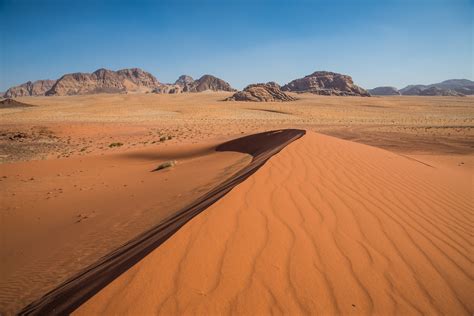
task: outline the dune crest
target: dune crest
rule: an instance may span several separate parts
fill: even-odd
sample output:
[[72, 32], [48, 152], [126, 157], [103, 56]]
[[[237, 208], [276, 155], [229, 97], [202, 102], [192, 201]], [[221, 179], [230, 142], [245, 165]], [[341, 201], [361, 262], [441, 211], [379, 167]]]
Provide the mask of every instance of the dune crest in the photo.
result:
[[413, 160], [383, 150], [308, 132], [303, 138], [291, 144], [271, 159], [252, 176], [187, 224], [158, 248], [75, 311], [76, 315], [111, 314], [214, 314], [227, 313], [250, 314], [350, 314], [470, 314], [474, 310], [472, 254], [472, 200], [468, 177], [456, 178]]

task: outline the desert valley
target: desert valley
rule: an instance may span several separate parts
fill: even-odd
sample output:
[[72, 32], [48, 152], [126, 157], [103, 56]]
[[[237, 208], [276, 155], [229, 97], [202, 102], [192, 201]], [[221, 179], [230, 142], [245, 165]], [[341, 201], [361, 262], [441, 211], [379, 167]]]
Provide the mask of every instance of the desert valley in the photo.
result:
[[410, 88], [408, 95], [386, 87], [370, 92], [356, 85], [350, 76], [320, 70], [281, 86], [274, 82], [250, 85], [238, 92], [225, 81], [208, 74], [197, 80], [182, 75], [174, 84], [162, 84], [152, 74], [137, 68], [114, 71], [101, 69], [91, 74], [68, 74], [57, 80], [30, 82], [7, 90], [0, 105], [0, 177], [2, 229], [0, 296], [0, 313], [101, 315], [108, 314], [351, 314], [471, 314], [474, 309], [472, 234], [474, 150], [474, 82], [470, 81], [450, 81], [437, 85]]
[[246, 0], [133, 0], [0, 0], [0, 198], [0, 316], [27, 315], [141, 316], [354, 315], [474, 315], [474, 81], [473, 28], [474, 2], [469, 0], [312, 1]]

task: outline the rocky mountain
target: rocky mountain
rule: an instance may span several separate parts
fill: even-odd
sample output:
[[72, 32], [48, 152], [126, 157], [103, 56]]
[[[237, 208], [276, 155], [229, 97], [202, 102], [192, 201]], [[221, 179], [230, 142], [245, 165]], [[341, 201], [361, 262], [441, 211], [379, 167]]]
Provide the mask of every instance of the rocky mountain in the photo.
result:
[[454, 90], [448, 89], [442, 89], [434, 86], [423, 90], [419, 93], [419, 95], [424, 96], [465, 96], [465, 95]]
[[268, 83], [262, 83], [252, 84], [245, 87], [243, 91], [236, 92], [235, 94], [224, 100], [229, 101], [244, 101], [267, 102], [273, 102], [292, 101], [296, 100], [296, 99], [282, 91], [281, 90], [279, 85], [274, 82], [270, 82]]
[[433, 86], [430, 87], [417, 85], [412, 85], [414, 86], [408, 86], [406, 90], [405, 88], [399, 91], [401, 91], [403, 95], [414, 96], [465, 96], [465, 95], [454, 90], [448, 89], [443, 89]]
[[187, 75], [183, 75], [178, 78], [174, 84], [162, 84], [157, 87], [153, 92], [158, 93], [170, 93], [193, 92], [202, 92], [207, 90], [214, 91], [237, 91], [231, 87], [230, 84], [223, 80], [211, 75], [205, 75], [197, 80], [193, 80], [193, 78]]
[[332, 72], [324, 71], [318, 71], [299, 79], [294, 80], [282, 87], [282, 91], [288, 91], [300, 93], [307, 92], [322, 95], [351, 96], [370, 96], [369, 92], [354, 84], [352, 79], [350, 76]]
[[423, 86], [417, 85], [410, 85], [404, 88], [399, 90], [402, 95], [420, 95], [421, 91], [423, 90]]
[[230, 84], [223, 80], [214, 76], [210, 75], [203, 75], [202, 77], [195, 81], [194, 80], [193, 86], [190, 92], [200, 92], [208, 90], [215, 91], [236, 91], [236, 89], [233, 89], [230, 85]]
[[101, 68], [92, 73], [78, 73], [66, 74], [56, 81], [56, 82], [45, 95], [71, 95], [101, 93], [112, 93], [129, 92], [133, 91], [140, 92], [150, 91], [159, 86], [159, 81], [153, 75], [138, 68], [125, 69], [114, 71]]
[[388, 86], [380, 86], [382, 87], [377, 87], [373, 89], [369, 89], [368, 92], [372, 95], [386, 96], [393, 95], [399, 95], [401, 94], [397, 88]]
[[20, 85], [9, 88], [3, 95], [4, 98], [13, 98], [27, 96], [43, 96], [48, 91], [52, 88], [56, 81], [54, 80], [38, 80], [33, 82], [29, 81]]
[[186, 75], [182, 75], [176, 80], [175, 85], [182, 87], [182, 91], [185, 92], [192, 90], [194, 82], [195, 82], [193, 78], [190, 76]]
[[[458, 94], [451, 92], [453, 91], [459, 94], [468, 95], [474, 95], [474, 81], [466, 79], [452, 79], [441, 82], [428, 85], [409, 85], [399, 90], [402, 95], [452, 95], [454, 96]], [[427, 89], [432, 89], [427, 92], [429, 94], [423, 94], [422, 92]], [[430, 88], [438, 88], [436, 90]]]

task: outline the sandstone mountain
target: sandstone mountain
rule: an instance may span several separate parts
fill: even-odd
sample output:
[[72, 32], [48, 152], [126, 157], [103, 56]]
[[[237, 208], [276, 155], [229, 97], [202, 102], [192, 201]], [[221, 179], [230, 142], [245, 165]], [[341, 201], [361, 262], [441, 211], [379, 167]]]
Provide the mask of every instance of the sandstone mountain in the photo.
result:
[[178, 78], [174, 84], [162, 84], [157, 87], [153, 92], [158, 93], [170, 93], [193, 92], [202, 92], [207, 90], [214, 91], [237, 91], [231, 87], [230, 84], [223, 80], [211, 75], [205, 75], [197, 80], [193, 80], [193, 78], [187, 75], [183, 75]]
[[217, 91], [236, 91], [236, 89], [233, 89], [230, 85], [230, 84], [223, 80], [211, 75], [205, 75], [193, 82], [193, 86], [191, 92], [200, 92], [208, 90]]
[[115, 71], [104, 69], [99, 69], [92, 73], [77, 73], [67, 74], [58, 79], [51, 89], [45, 95], [74, 95], [99, 93], [103, 93], [140, 92], [150, 91], [159, 86], [159, 81], [153, 75], [138, 68], [132, 68]]
[[354, 84], [352, 79], [350, 76], [326, 71], [317, 71], [303, 78], [294, 80], [282, 87], [282, 91], [288, 91], [300, 93], [307, 92], [322, 95], [351, 96], [370, 96], [369, 92]]
[[377, 87], [373, 89], [370, 89], [368, 90], [371, 95], [387, 96], [392, 95], [399, 95], [401, 94], [399, 90], [397, 88], [388, 86], [380, 86], [382, 87]]
[[175, 85], [182, 87], [182, 92], [187, 92], [191, 90], [195, 81], [194, 80], [191, 76], [186, 75], [182, 75], [176, 80]]
[[38, 80], [33, 82], [29, 81], [23, 84], [9, 88], [3, 95], [4, 98], [13, 98], [27, 96], [40, 96], [45, 95], [46, 92], [50, 90], [56, 81], [54, 80]]
[[229, 101], [244, 101], [267, 102], [273, 102], [292, 101], [296, 100], [296, 99], [282, 91], [281, 90], [279, 85], [274, 82], [270, 82], [265, 84], [263, 83], [252, 84], [245, 87], [243, 91], [236, 92], [235, 94], [224, 100]]

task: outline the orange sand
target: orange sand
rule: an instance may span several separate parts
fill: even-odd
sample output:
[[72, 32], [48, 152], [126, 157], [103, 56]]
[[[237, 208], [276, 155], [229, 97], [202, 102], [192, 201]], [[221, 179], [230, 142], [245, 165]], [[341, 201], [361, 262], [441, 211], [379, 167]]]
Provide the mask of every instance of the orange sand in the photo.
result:
[[[233, 152], [215, 152], [216, 143], [206, 143], [198, 145], [153, 145], [149, 148], [105, 155], [0, 164], [0, 206], [1, 211], [0, 266], [0, 314], [13, 314], [94, 262], [190, 203], [246, 165], [252, 159], [249, 155]], [[179, 163], [171, 169], [152, 172], [160, 163], [175, 158]]]
[[306, 136], [291, 144], [268, 162], [252, 176], [194, 219], [144, 259], [105, 288], [76, 311], [77, 315], [110, 314], [144, 315], [149, 314], [216, 314], [227, 313], [250, 314], [338, 314], [430, 314], [469, 315], [474, 311], [473, 254], [472, 248], [473, 216], [472, 171], [461, 173], [376, 148], [309, 132]]

